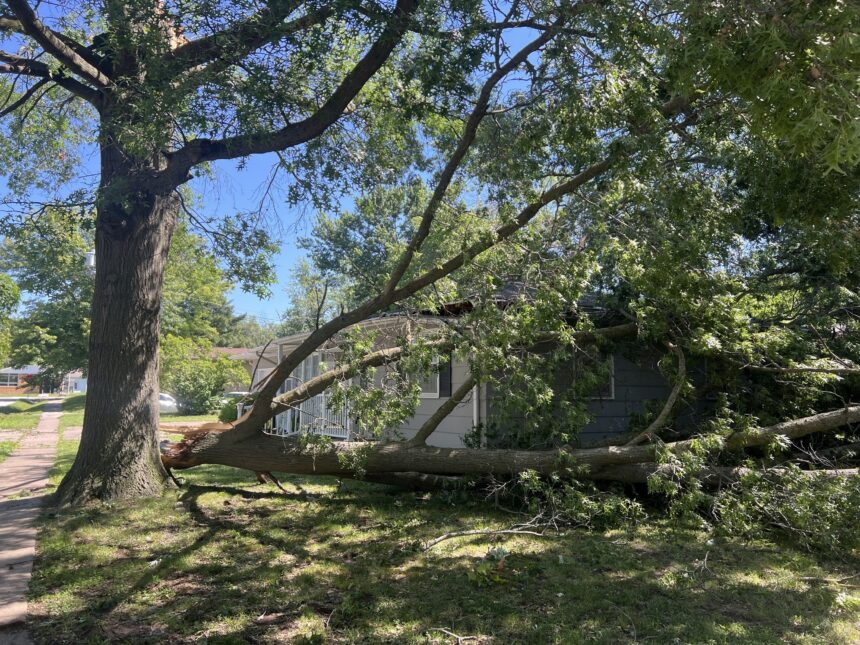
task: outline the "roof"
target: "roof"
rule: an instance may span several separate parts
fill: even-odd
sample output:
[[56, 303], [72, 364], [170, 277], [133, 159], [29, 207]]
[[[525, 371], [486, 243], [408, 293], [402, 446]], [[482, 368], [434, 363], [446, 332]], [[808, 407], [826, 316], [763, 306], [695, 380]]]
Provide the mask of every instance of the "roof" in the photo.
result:
[[244, 353], [249, 351], [249, 348], [223, 347], [213, 347], [210, 354], [214, 357], [219, 355], [232, 356]]
[[0, 373], [5, 374], [16, 374], [35, 375], [40, 373], [41, 367], [37, 365], [26, 365], [19, 368], [7, 367], [0, 369]]
[[[422, 310], [414, 314], [402, 310], [379, 313], [355, 325], [349, 326], [347, 330], [359, 326], [366, 329], [393, 329], [407, 321], [418, 321], [426, 329], [431, 320], [437, 325], [445, 324], [440, 319], [447, 317], [459, 316], [472, 311], [480, 299], [476, 293], [461, 301], [442, 304], [438, 308]], [[279, 349], [288, 351], [296, 347], [309, 336], [310, 331], [271, 340], [267, 345], [263, 345], [236, 353], [230, 357], [240, 360], [277, 364]], [[503, 309], [517, 301], [530, 301], [534, 299], [535, 288], [522, 282], [511, 281], [492, 293], [489, 297], [490, 302]], [[598, 318], [605, 318], [612, 315], [613, 311], [599, 305], [600, 296], [596, 294], [584, 294], [569, 313], [569, 319], [573, 320], [581, 313], [587, 313]], [[337, 336], [322, 347], [337, 347]]]

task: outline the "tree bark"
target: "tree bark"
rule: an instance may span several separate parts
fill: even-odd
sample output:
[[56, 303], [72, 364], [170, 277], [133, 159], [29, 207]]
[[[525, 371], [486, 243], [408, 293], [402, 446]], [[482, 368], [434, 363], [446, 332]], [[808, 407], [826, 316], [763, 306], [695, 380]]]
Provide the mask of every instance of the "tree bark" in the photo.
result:
[[[168, 467], [185, 468], [203, 464], [219, 464], [246, 469], [354, 477], [354, 472], [346, 465], [359, 458], [365, 472], [371, 475], [408, 472], [452, 476], [470, 474], [512, 475], [528, 469], [547, 475], [571, 463], [589, 467], [583, 477], [610, 478], [612, 468], [630, 465], [655, 464], [659, 448], [653, 445], [535, 451], [519, 450], [457, 449], [416, 446], [406, 442], [381, 443], [367, 442], [338, 442], [327, 452], [310, 454], [302, 451], [296, 439], [275, 437], [238, 428], [230, 431], [192, 433], [162, 456]], [[831, 431], [847, 424], [860, 421], [860, 405], [799, 419], [791, 420], [753, 432], [741, 432], [728, 437], [723, 444], [726, 449], [735, 450], [766, 444], [778, 436], [797, 438], [817, 432]], [[693, 439], [666, 444], [661, 448], [677, 454], [693, 449]], [[642, 478], [641, 469], [636, 476]], [[629, 477], [629, 473], [617, 478]]]
[[58, 488], [56, 499], [61, 504], [75, 504], [95, 499], [106, 500], [161, 494], [167, 481], [167, 473], [161, 462], [158, 445], [159, 404], [158, 395], [160, 308], [164, 272], [170, 240], [177, 221], [179, 203], [176, 194], [156, 195], [135, 187], [129, 180], [127, 163], [120, 152], [108, 145], [102, 149], [102, 182], [97, 209], [95, 286], [92, 303], [89, 348], [88, 389], [81, 442], [74, 464]]

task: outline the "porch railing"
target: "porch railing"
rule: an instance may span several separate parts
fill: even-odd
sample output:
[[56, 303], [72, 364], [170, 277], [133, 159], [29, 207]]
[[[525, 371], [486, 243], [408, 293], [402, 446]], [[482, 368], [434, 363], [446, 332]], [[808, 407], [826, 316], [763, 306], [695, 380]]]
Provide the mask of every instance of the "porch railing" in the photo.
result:
[[[349, 415], [349, 409], [347, 403], [337, 408], [331, 408], [329, 404], [331, 393], [323, 392], [300, 403], [275, 417], [273, 423], [269, 423], [262, 431], [266, 434], [277, 436], [288, 436], [302, 432], [306, 432], [346, 440], [350, 439], [352, 428], [352, 421]], [[283, 391], [288, 391], [300, 384], [299, 379], [291, 378], [284, 383]], [[244, 412], [241, 403], [238, 410], [239, 416]]]

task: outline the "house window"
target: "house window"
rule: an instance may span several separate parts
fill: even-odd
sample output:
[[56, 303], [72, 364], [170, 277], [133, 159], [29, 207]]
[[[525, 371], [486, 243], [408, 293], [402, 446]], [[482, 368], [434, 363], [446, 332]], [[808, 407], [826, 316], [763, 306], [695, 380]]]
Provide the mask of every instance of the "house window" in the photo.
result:
[[436, 399], [440, 397], [439, 388], [439, 372], [431, 374], [421, 382], [420, 386], [421, 386], [420, 398]]
[[2, 373], [0, 376], [0, 387], [17, 387], [19, 377], [18, 373]]
[[588, 398], [594, 400], [613, 400], [615, 396], [615, 370], [614, 355], [592, 355], [585, 352], [577, 352], [573, 362], [574, 380], [581, 370], [596, 371], [602, 376], [601, 382], [593, 387]]
[[421, 389], [420, 394], [420, 398], [433, 399], [438, 399], [440, 395], [440, 378], [438, 364], [438, 358], [433, 358], [433, 365], [431, 373], [421, 381], [420, 385]]
[[614, 355], [609, 355], [606, 361], [606, 369], [609, 371], [604, 380], [595, 390], [590, 398], [600, 400], [614, 400], [615, 396], [615, 372]]

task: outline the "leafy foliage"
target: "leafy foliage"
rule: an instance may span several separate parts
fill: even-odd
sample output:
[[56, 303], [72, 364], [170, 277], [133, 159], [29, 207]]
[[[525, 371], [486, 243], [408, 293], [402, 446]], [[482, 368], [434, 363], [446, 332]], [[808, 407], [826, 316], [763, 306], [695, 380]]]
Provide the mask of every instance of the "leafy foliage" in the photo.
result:
[[822, 552], [835, 557], [860, 552], [860, 539], [857, 528], [860, 517], [860, 477], [809, 477], [793, 465], [778, 472], [751, 471], [736, 484], [721, 491], [713, 501], [713, 511], [717, 520], [717, 530], [721, 535], [742, 536], [749, 538], [765, 536], [778, 538], [807, 550]]
[[182, 414], [200, 414], [219, 410], [222, 405], [223, 394], [225, 390], [246, 388], [248, 379], [247, 374], [239, 362], [222, 355], [211, 355], [211, 345], [171, 335], [167, 335], [162, 341], [161, 380], [162, 389], [176, 396]]
[[20, 296], [20, 291], [11, 277], [4, 273], [0, 273], [0, 363], [5, 364], [9, 352], [11, 339], [11, 315], [18, 303]]

